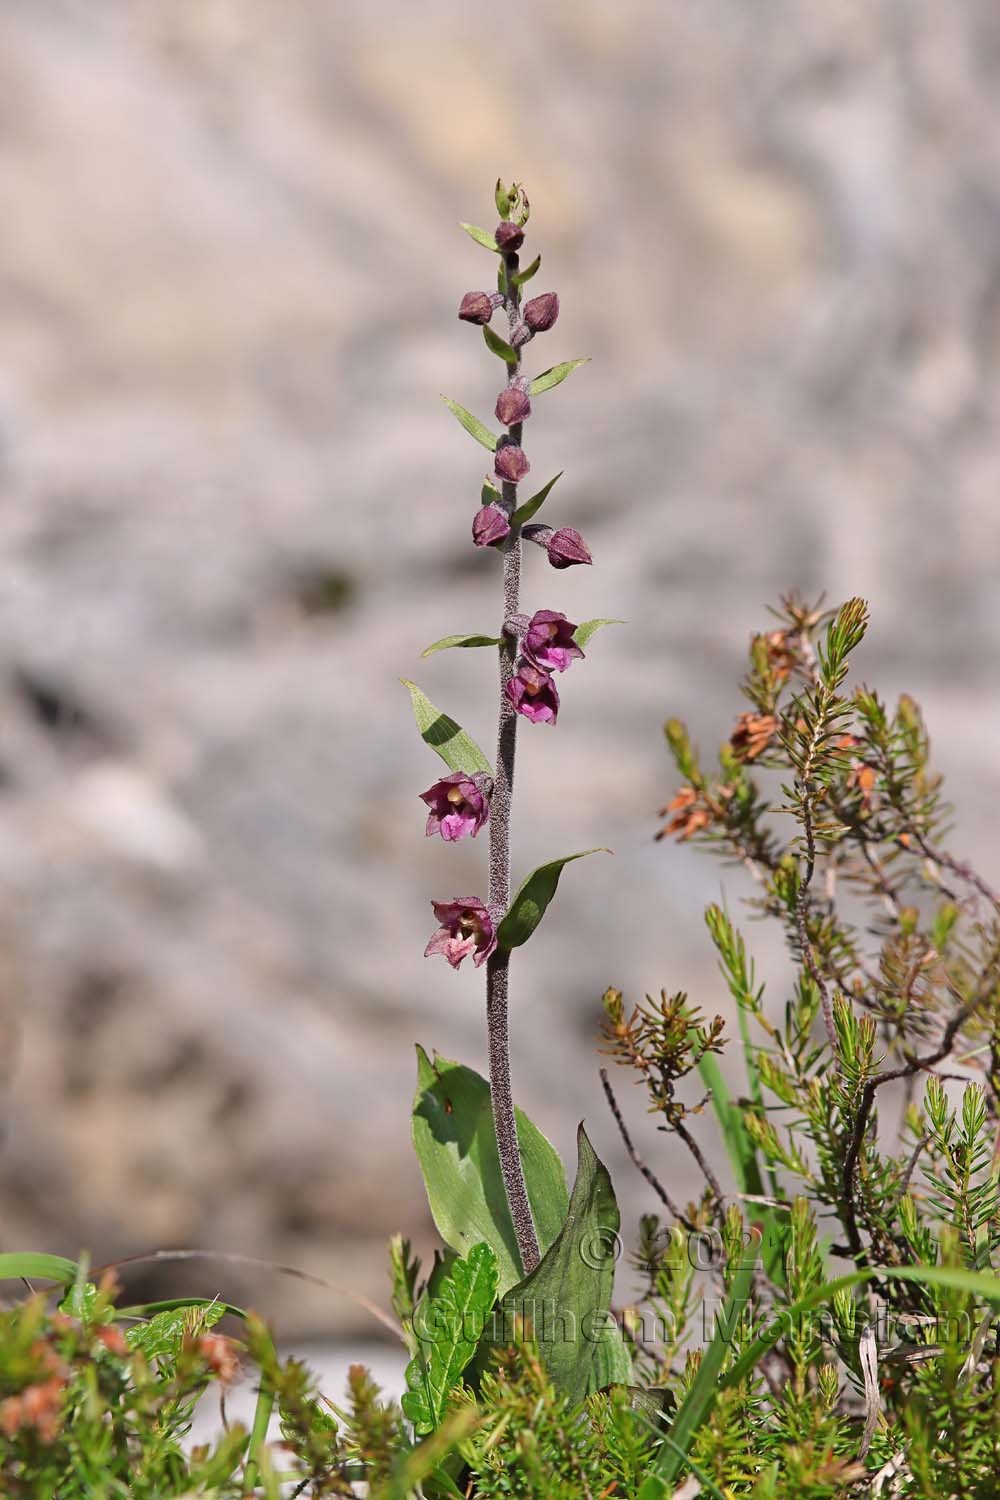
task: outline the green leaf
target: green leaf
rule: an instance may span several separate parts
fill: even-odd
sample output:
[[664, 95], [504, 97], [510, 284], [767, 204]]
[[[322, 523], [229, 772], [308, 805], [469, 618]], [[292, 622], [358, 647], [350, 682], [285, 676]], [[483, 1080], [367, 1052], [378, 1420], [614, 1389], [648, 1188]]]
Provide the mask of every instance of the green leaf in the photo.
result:
[[590, 357], [581, 357], [558, 364], [543, 372], [532, 380], [529, 387], [529, 395], [535, 396], [555, 387], [561, 383], [578, 368], [589, 361]]
[[530, 265], [514, 274], [512, 281], [517, 286], [521, 286], [531, 279], [539, 270], [541, 263], [541, 256], [539, 253], [535, 258]]
[[500, 636], [442, 636], [441, 640], [437, 640], [424, 651], [420, 652], [421, 657], [435, 654], [435, 651], [450, 651], [456, 646], [500, 646], [504, 645]]
[[[489, 1083], [475, 1071], [439, 1057], [432, 1062], [418, 1045], [418, 1083], [412, 1122], [414, 1145], [424, 1179], [431, 1214], [445, 1244], [463, 1255], [482, 1240], [489, 1244], [497, 1257], [499, 1290], [501, 1294], [521, 1279], [522, 1270], [496, 1147]], [[562, 1165], [553, 1147], [520, 1110], [516, 1110], [517, 1128], [527, 1192], [541, 1249], [546, 1250], [563, 1227], [569, 1200]]]
[[400, 1404], [419, 1437], [430, 1433], [440, 1425], [447, 1411], [448, 1399], [473, 1356], [496, 1297], [498, 1276], [498, 1260], [487, 1242], [474, 1245], [466, 1258], [456, 1258], [436, 1295], [422, 1306], [418, 1320], [419, 1350], [406, 1369], [407, 1391]]
[[588, 1395], [612, 1385], [630, 1385], [635, 1378], [631, 1356], [619, 1328], [610, 1322], [595, 1346], [594, 1359], [589, 1378]]
[[511, 204], [510, 192], [503, 183], [502, 179], [498, 177], [495, 189], [495, 203], [501, 220], [505, 220], [510, 212]]
[[473, 774], [480, 771], [492, 775], [492, 769], [484, 754], [476, 744], [456, 722], [436, 708], [417, 686], [408, 679], [400, 679], [410, 692], [416, 722], [421, 736], [452, 770]]
[[559, 471], [541, 490], [513, 512], [510, 519], [510, 524], [512, 528], [522, 525], [530, 521], [541, 507], [554, 485], [561, 476], [563, 471]]
[[29, 1252], [0, 1252], [0, 1281], [25, 1278], [36, 1278], [68, 1285], [74, 1282], [77, 1274], [77, 1263], [62, 1257], [43, 1253]]
[[612, 852], [604, 848], [595, 848], [557, 859], [535, 869], [520, 885], [497, 931], [497, 940], [500, 948], [510, 950], [525, 943], [539, 924], [556, 891], [562, 871], [566, 864], [596, 852]]
[[507, 1342], [518, 1318], [530, 1326], [541, 1358], [554, 1384], [573, 1402], [582, 1401], [606, 1371], [615, 1253], [620, 1217], [609, 1174], [596, 1155], [581, 1124], [578, 1131], [578, 1163], [576, 1179], [564, 1226], [534, 1271], [503, 1297], [489, 1343]]
[[460, 221], [460, 226], [474, 240], [479, 244], [495, 253], [499, 253], [499, 248], [493, 234], [488, 231], [464, 221]]
[[425, 658], [441, 650], [456, 648], [469, 648], [489, 646], [500, 646], [503, 639], [484, 635], [453, 635], [441, 639], [429, 646], [421, 653], [421, 657]]
[[442, 395], [441, 399], [454, 414], [462, 426], [480, 443], [490, 451], [495, 451], [498, 443], [498, 438], [492, 434], [486, 426], [464, 407], [447, 396]]
[[486, 506], [492, 504], [500, 504], [502, 497], [500, 490], [488, 478], [484, 480], [481, 491], [481, 505]]
[[605, 626], [616, 623], [625, 623], [621, 620], [609, 618], [596, 618], [581, 623], [574, 633], [574, 641], [581, 649], [585, 648], [589, 641], [597, 631]]
[[510, 344], [496, 334], [488, 324], [483, 326], [483, 337], [488, 348], [509, 366], [513, 367], [517, 362], [517, 353]]
[[217, 1301], [207, 1305], [196, 1303], [187, 1303], [179, 1307], [165, 1310], [129, 1329], [125, 1336], [129, 1349], [141, 1351], [148, 1360], [163, 1358], [177, 1360], [186, 1335], [199, 1334], [213, 1327], [226, 1312], [226, 1305]]

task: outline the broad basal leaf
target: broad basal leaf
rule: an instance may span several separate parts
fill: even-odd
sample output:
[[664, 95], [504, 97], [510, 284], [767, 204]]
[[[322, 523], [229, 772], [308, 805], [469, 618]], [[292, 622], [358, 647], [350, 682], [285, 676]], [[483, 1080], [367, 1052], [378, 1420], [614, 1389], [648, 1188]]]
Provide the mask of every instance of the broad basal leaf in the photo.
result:
[[526, 942], [538, 925], [555, 894], [562, 871], [566, 864], [596, 852], [612, 852], [603, 848], [596, 848], [557, 859], [537, 868], [523, 881], [497, 931], [497, 940], [500, 948], [512, 949]]
[[452, 770], [471, 774], [485, 772], [492, 775], [490, 764], [478, 746], [456, 722], [436, 708], [417, 686], [408, 679], [400, 679], [410, 692], [416, 722], [421, 736]]
[[543, 372], [532, 380], [529, 387], [529, 395], [534, 396], [539, 395], [563, 382], [570, 374], [585, 363], [589, 362], [589, 357], [581, 357], [558, 364]]
[[418, 1351], [405, 1370], [408, 1389], [400, 1402], [418, 1437], [436, 1430], [445, 1416], [449, 1396], [472, 1358], [496, 1298], [498, 1279], [497, 1257], [486, 1242], [475, 1245], [466, 1257], [455, 1259], [434, 1296], [422, 1303], [415, 1323]]
[[[418, 1047], [418, 1084], [412, 1119], [413, 1138], [434, 1222], [446, 1245], [464, 1255], [481, 1240], [489, 1244], [497, 1257], [500, 1294], [521, 1280], [522, 1270], [497, 1153], [489, 1085], [477, 1072], [442, 1058], [431, 1059]], [[563, 1227], [569, 1200], [562, 1165], [553, 1147], [520, 1110], [516, 1111], [517, 1129], [528, 1196], [540, 1246], [546, 1250]]]
[[453, 413], [464, 428], [480, 443], [490, 451], [495, 451], [498, 443], [498, 438], [468, 410], [447, 396], [442, 395], [441, 399]]
[[613, 623], [625, 623], [619, 619], [605, 618], [596, 618], [581, 623], [574, 633], [574, 641], [583, 649], [598, 630]]
[[511, 528], [522, 525], [530, 521], [540, 508], [563, 471], [559, 471], [541, 490], [513, 512], [510, 519]]
[[612, 1369], [631, 1380], [631, 1367], [612, 1353], [616, 1329], [609, 1314], [620, 1217], [609, 1174], [596, 1155], [581, 1124], [578, 1133], [578, 1168], [565, 1225], [534, 1271], [503, 1296], [489, 1331], [489, 1344], [509, 1343], [518, 1320], [530, 1328], [543, 1362], [555, 1385], [573, 1402], [582, 1401], [589, 1392], [610, 1381], [605, 1378]]

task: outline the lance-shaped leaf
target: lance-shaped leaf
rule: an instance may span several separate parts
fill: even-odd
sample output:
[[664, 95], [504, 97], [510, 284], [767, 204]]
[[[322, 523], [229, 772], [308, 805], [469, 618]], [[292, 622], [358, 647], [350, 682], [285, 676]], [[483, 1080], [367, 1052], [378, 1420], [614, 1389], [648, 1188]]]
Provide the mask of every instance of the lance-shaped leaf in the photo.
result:
[[534, 396], [539, 395], [563, 382], [571, 373], [584, 364], [588, 362], [590, 357], [582, 357], [560, 363], [543, 372], [532, 380], [529, 387], [529, 395]]
[[511, 528], [525, 524], [532, 519], [541, 507], [554, 485], [561, 476], [563, 471], [559, 471], [541, 490], [513, 512], [510, 519]]
[[483, 337], [488, 348], [509, 366], [514, 366], [517, 362], [517, 353], [510, 344], [496, 334], [488, 324], [483, 326]]
[[481, 505], [486, 506], [492, 504], [500, 504], [502, 499], [501, 492], [493, 483], [489, 478], [485, 478], [481, 490]]
[[458, 634], [442, 638], [429, 646], [421, 653], [421, 657], [425, 658], [441, 650], [456, 648], [470, 648], [502, 645], [502, 639], [485, 635], [471, 634]]
[[[620, 1217], [609, 1174], [597, 1156], [582, 1125], [578, 1129], [578, 1167], [565, 1225], [534, 1271], [504, 1295], [484, 1338], [484, 1344], [509, 1343], [518, 1324], [528, 1327], [552, 1382], [573, 1402], [582, 1401], [609, 1373], [608, 1352], [613, 1344], [612, 1321], [609, 1317]], [[623, 1359], [615, 1368], [631, 1379], [631, 1368]]]
[[499, 253], [499, 248], [493, 234], [486, 230], [467, 222], [460, 221], [460, 227], [474, 240], [479, 244], [495, 253]]
[[498, 948], [509, 950], [524, 944], [536, 929], [555, 894], [562, 871], [566, 864], [596, 852], [612, 852], [605, 848], [595, 848], [558, 859], [537, 868], [523, 881], [497, 931]]
[[498, 443], [498, 438], [477, 418], [465, 408], [447, 396], [442, 395], [441, 399], [453, 413], [464, 428], [480, 443], [491, 452], [496, 450]]
[[581, 623], [574, 633], [574, 642], [583, 649], [597, 631], [607, 625], [624, 622], [618, 619], [608, 618], [595, 618]]
[[471, 775], [478, 771], [492, 775], [492, 768], [480, 748], [455, 721], [435, 707], [417, 686], [410, 680], [400, 679], [410, 692], [416, 722], [421, 736], [453, 771], [461, 771]]
[[539, 253], [535, 258], [528, 266], [514, 274], [512, 279], [515, 286], [520, 286], [526, 283], [536, 274], [540, 267], [541, 263], [541, 256]]
[[510, 212], [511, 204], [511, 193], [514, 189], [507, 189], [502, 180], [498, 177], [495, 190], [495, 203], [501, 220], [505, 220]]
[[[432, 1062], [418, 1045], [418, 1085], [413, 1107], [412, 1130], [415, 1150], [424, 1179], [431, 1214], [445, 1244], [464, 1255], [480, 1240], [489, 1244], [497, 1257], [500, 1294], [516, 1284], [523, 1274], [497, 1151], [489, 1083], [475, 1071], [437, 1056]], [[542, 1252], [550, 1246], [563, 1227], [569, 1202], [562, 1165], [552, 1145], [518, 1108], [516, 1115], [517, 1132], [528, 1198]]]
[[436, 1430], [447, 1412], [448, 1399], [473, 1356], [497, 1294], [498, 1260], [487, 1242], [476, 1244], [465, 1258], [456, 1258], [435, 1292], [419, 1308], [415, 1326], [419, 1350], [406, 1368], [407, 1393], [402, 1396], [401, 1405], [419, 1437]]

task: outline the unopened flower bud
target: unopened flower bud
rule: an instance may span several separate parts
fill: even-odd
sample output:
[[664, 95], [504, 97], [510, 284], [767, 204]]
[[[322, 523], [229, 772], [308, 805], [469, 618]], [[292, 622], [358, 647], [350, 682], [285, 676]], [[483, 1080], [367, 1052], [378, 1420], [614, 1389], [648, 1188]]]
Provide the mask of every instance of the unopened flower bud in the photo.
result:
[[509, 220], [504, 220], [497, 227], [495, 231], [496, 242], [501, 251], [505, 253], [516, 252], [523, 243], [524, 237], [523, 228]]
[[540, 523], [524, 526], [522, 533], [524, 539], [544, 547], [552, 566], [561, 569], [578, 564], [591, 564], [593, 560], [589, 549], [576, 528], [566, 527], [555, 530]]
[[474, 544], [479, 547], [493, 546], [502, 541], [509, 535], [510, 527], [507, 516], [498, 506], [490, 504], [482, 507], [476, 514], [473, 521], [472, 532]]
[[525, 420], [531, 414], [531, 404], [527, 391], [516, 385], [511, 385], [501, 392], [496, 402], [495, 413], [498, 420], [505, 425], [512, 426]]
[[531, 299], [524, 305], [523, 312], [524, 321], [533, 334], [550, 330], [557, 320], [559, 310], [559, 302], [558, 295], [554, 293], [545, 293]]
[[465, 293], [462, 299], [458, 314], [459, 319], [478, 325], [488, 324], [501, 299], [499, 295], [479, 291]]
[[494, 466], [496, 474], [503, 480], [515, 485], [526, 476], [530, 468], [529, 462], [523, 450], [515, 444], [509, 444], [498, 449], [496, 453]]

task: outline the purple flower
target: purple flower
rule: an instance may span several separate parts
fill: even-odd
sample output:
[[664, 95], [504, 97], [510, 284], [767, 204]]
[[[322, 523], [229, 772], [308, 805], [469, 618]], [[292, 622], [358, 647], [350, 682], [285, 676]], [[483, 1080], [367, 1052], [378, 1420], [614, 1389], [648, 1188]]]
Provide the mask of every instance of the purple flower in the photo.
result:
[[485, 325], [489, 322], [495, 309], [499, 304], [501, 299], [498, 294], [490, 294], [480, 291], [473, 291], [465, 294], [462, 299], [458, 314], [459, 319], [479, 325]]
[[532, 333], [544, 332], [552, 328], [557, 319], [559, 311], [559, 302], [558, 295], [554, 293], [545, 293], [530, 299], [523, 307], [523, 319]]
[[424, 955], [443, 954], [453, 968], [457, 969], [465, 958], [472, 955], [475, 968], [481, 966], [498, 945], [492, 921], [485, 905], [477, 898], [456, 898], [450, 902], [434, 901], [432, 905], [435, 916], [441, 925], [427, 944]]
[[534, 524], [523, 527], [523, 538], [545, 548], [552, 566], [561, 569], [577, 564], [591, 564], [593, 560], [589, 549], [578, 531], [570, 527], [553, 530], [544, 524]]
[[495, 413], [498, 420], [505, 425], [510, 426], [524, 421], [531, 413], [531, 403], [526, 390], [516, 385], [511, 385], [501, 392], [496, 402]]
[[530, 468], [528, 460], [522, 449], [517, 444], [507, 444], [497, 449], [494, 466], [497, 476], [510, 483], [516, 484], [526, 476]]
[[549, 722], [555, 725], [559, 706], [559, 695], [550, 673], [522, 657], [515, 676], [506, 685], [506, 696], [516, 711], [533, 722]]
[[584, 652], [572, 638], [577, 627], [562, 614], [551, 610], [539, 610], [532, 616], [522, 640], [522, 649], [532, 663], [546, 671], [564, 672], [571, 665], [573, 660], [584, 656]]
[[462, 772], [456, 772], [439, 780], [420, 796], [430, 809], [426, 826], [426, 836], [432, 836], [438, 832], [444, 841], [451, 842], [470, 835], [474, 837], [487, 821], [489, 814], [489, 797], [492, 791], [492, 780], [484, 774], [472, 776]]
[[472, 526], [472, 534], [475, 545], [481, 547], [492, 546], [504, 540], [509, 534], [510, 528], [507, 516], [497, 505], [490, 504], [482, 507], [475, 515]]
[[524, 233], [521, 227], [509, 220], [504, 220], [497, 226], [494, 237], [499, 248], [505, 253], [514, 253], [523, 245]]

